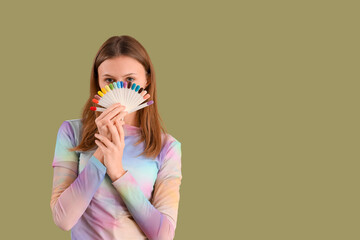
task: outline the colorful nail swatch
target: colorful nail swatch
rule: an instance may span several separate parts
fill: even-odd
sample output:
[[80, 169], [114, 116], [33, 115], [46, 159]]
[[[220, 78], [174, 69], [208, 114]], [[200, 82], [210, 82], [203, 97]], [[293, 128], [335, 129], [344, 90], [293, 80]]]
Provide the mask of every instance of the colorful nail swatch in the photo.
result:
[[153, 101], [143, 102], [150, 98], [150, 96], [145, 89], [134, 83], [129, 82], [117, 81], [119, 82], [114, 82], [107, 85], [103, 88], [97, 93], [91, 101], [103, 107], [89, 107], [93, 111], [104, 111], [113, 104], [118, 103], [126, 107], [124, 111], [128, 111], [128, 114], [146, 107], [154, 103]]

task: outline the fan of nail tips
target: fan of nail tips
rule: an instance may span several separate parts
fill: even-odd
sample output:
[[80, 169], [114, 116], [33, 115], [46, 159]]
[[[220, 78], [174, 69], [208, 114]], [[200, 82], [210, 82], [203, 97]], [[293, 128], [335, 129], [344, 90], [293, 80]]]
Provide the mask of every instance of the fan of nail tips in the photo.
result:
[[96, 111], [105, 111], [109, 107], [115, 103], [119, 103], [125, 106], [125, 111], [129, 113], [136, 111], [151, 105], [153, 101], [144, 102], [151, 97], [150, 96], [145, 89], [134, 83], [129, 82], [117, 81], [119, 82], [114, 82], [107, 85], [99, 91], [94, 97], [91, 101], [103, 107], [90, 107], [91, 110]]

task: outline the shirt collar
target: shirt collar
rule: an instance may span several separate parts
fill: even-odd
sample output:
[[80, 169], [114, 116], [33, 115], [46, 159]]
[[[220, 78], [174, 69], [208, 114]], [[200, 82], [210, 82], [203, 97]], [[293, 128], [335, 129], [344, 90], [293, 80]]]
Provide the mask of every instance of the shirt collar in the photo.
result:
[[141, 128], [139, 127], [134, 126], [126, 124], [123, 124], [124, 134], [126, 136], [130, 136], [139, 135], [141, 132]]

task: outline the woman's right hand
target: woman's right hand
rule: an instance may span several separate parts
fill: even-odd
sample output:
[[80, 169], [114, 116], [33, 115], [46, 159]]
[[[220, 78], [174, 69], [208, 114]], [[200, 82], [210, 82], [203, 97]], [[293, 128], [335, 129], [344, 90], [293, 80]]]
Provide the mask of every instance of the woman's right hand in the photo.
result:
[[[100, 116], [95, 119], [95, 122], [100, 135], [106, 136], [109, 140], [112, 140], [111, 135], [111, 134], [108, 129], [107, 125], [114, 125], [116, 120], [118, 119], [122, 119], [127, 113], [126, 111], [122, 111], [126, 108], [125, 107], [119, 103], [115, 103], [100, 114]], [[98, 148], [94, 154], [95, 157], [98, 158], [104, 165], [102, 151]]]

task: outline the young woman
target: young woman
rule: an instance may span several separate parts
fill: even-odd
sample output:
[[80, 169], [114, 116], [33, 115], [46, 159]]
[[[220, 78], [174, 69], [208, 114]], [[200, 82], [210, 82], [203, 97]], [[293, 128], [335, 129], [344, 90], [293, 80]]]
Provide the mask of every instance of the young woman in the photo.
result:
[[[147, 52], [139, 42], [130, 36], [113, 36], [103, 43], [95, 57], [92, 69], [90, 83], [90, 95], [83, 109], [82, 118], [66, 120], [61, 124], [57, 135], [54, 158], [52, 164], [54, 171], [52, 193], [50, 204], [54, 221], [57, 226], [66, 231], [71, 230], [71, 239], [173, 239], [175, 234], [180, 196], [180, 188], [182, 176], [181, 169], [181, 143], [167, 132], [163, 126], [157, 107], [156, 90], [156, 83], [153, 66]], [[104, 86], [117, 81], [122, 81], [130, 84], [135, 83], [147, 91], [154, 103], [151, 105], [129, 114], [124, 111], [125, 107], [120, 104], [114, 104], [103, 112], [93, 111], [89, 108], [96, 105], [91, 100]]]

